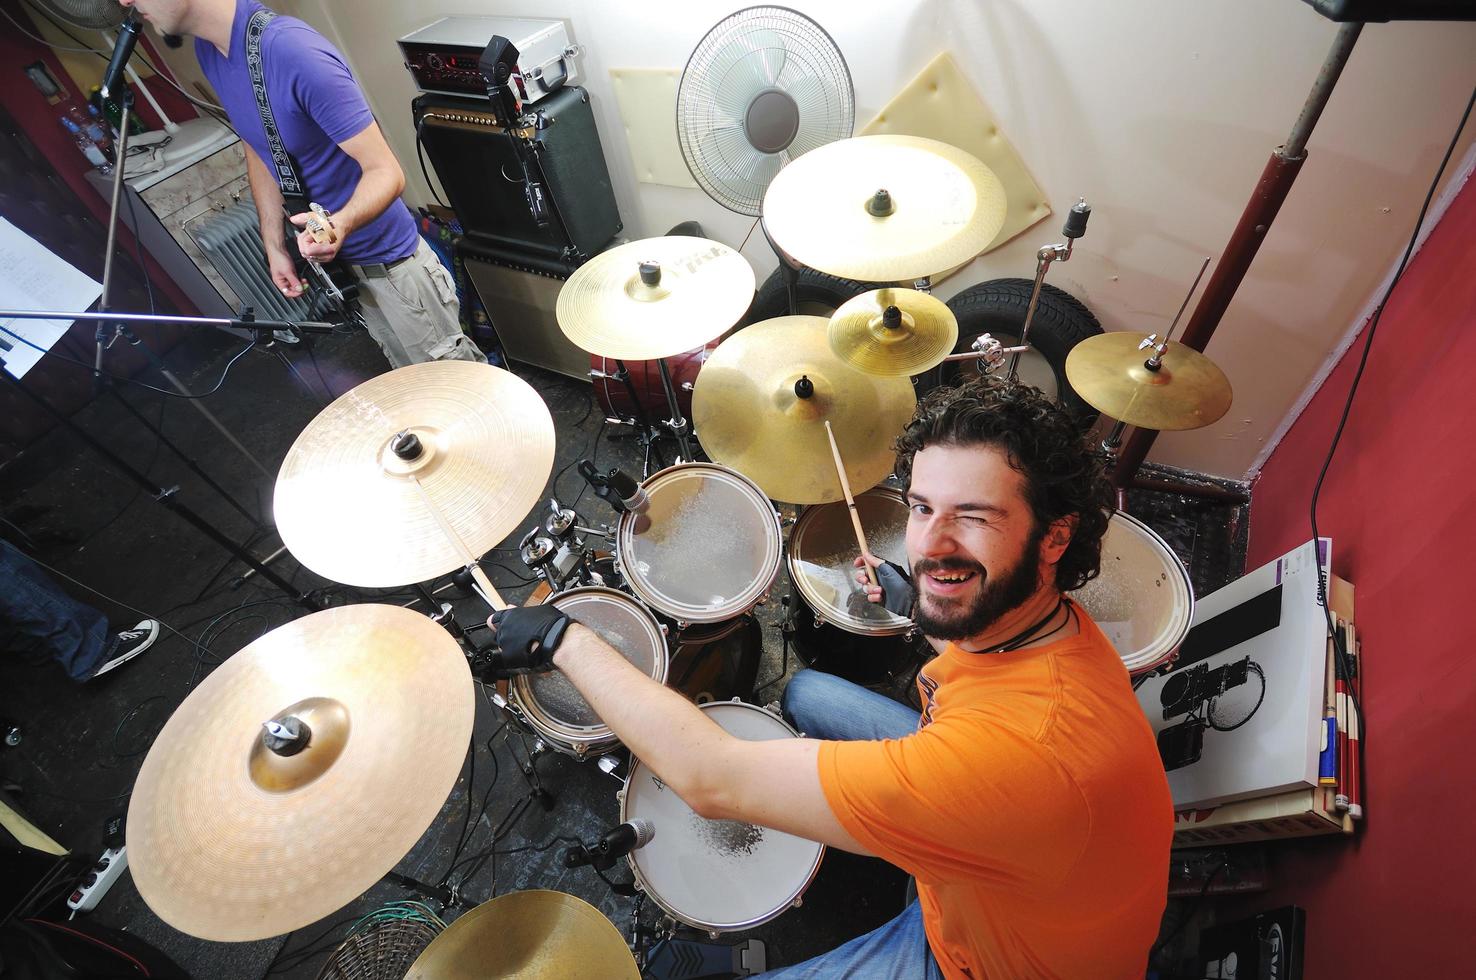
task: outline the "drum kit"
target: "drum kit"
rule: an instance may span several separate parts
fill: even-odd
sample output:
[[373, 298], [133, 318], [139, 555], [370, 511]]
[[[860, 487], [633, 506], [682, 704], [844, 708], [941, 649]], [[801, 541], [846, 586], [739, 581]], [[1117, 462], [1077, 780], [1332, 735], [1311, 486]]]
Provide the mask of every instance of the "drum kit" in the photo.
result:
[[[756, 656], [754, 608], [765, 601], [785, 564], [798, 599], [785, 627], [814, 665], [872, 684], [896, 674], [916, 640], [911, 622], [868, 602], [852, 576], [858, 536], [879, 557], [905, 563], [906, 503], [888, 479], [894, 441], [917, 406], [912, 380], [951, 355], [959, 329], [947, 307], [928, 293], [927, 275], [968, 261], [993, 239], [1004, 217], [1004, 191], [980, 162], [936, 141], [890, 136], [849, 139], [814, 150], [783, 170], [769, 187], [763, 222], [785, 257], [829, 274], [914, 283], [862, 294], [828, 317], [784, 316], [731, 332], [753, 298], [754, 271], [739, 253], [706, 239], [673, 236], [633, 242], [598, 255], [569, 278], [556, 304], [559, 326], [573, 343], [618, 365], [613, 378], [639, 405], [625, 362], [655, 362], [671, 417], [661, 422], [681, 453], [675, 464], [635, 479], [582, 462], [580, 472], [620, 512], [616, 524], [592, 527], [559, 501], [523, 541], [522, 556], [549, 586], [547, 599], [593, 629], [654, 681], [700, 692], [718, 671], [701, 653]], [[273, 630], [234, 655], [191, 693], [154, 741], [135, 787], [127, 821], [138, 891], [164, 921], [201, 938], [237, 941], [277, 936], [337, 910], [387, 873], [426, 830], [454, 785], [471, 736], [478, 654], [467, 634], [422, 583], [463, 570], [490, 607], [505, 605], [478, 562], [538, 507], [554, 463], [554, 427], [548, 408], [527, 381], [492, 365], [436, 361], [402, 368], [363, 383], [334, 401], [303, 430], [287, 454], [276, 483], [275, 512], [284, 544], [311, 571], [351, 587], [414, 587], [435, 612], [431, 618], [394, 606], [362, 604], [322, 610]], [[748, 824], [701, 819], [636, 758], [618, 795], [622, 820], [646, 820], [658, 830], [653, 843], [626, 856], [637, 885], [668, 919], [712, 934], [753, 928], [798, 903], [821, 862], [822, 846]], [[487, 963], [516, 976], [637, 976], [629, 949], [601, 914], [569, 895], [532, 891], [500, 896], [464, 915], [430, 943], [410, 977], [484, 976]], [[1137, 673], [1163, 665], [1187, 632], [1192, 595], [1182, 564], [1146, 525], [1119, 513], [1106, 536], [1102, 576], [1077, 594]], [[1109, 333], [1067, 366], [1081, 396], [1124, 423], [1169, 428], [1205, 424], [1228, 406], [1228, 385], [1203, 356], [1164, 340]], [[582, 760], [609, 757], [621, 742], [560, 673], [516, 677], [487, 696], [543, 750]], [[695, 697], [714, 722], [742, 739], [800, 738], [771, 710], [709, 694]], [[692, 383], [689, 424], [667, 360], [707, 350]], [[1007, 352], [986, 339], [970, 356], [997, 367]], [[787, 538], [776, 501], [800, 506]], [[752, 693], [753, 672], [731, 671], [743, 695]]]

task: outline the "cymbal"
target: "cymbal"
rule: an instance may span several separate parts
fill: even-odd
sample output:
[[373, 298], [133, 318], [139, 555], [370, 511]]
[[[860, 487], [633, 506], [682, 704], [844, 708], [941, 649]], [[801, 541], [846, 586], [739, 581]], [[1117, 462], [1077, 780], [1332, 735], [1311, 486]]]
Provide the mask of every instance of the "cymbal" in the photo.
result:
[[625, 360], [663, 359], [701, 346], [730, 329], [745, 314], [754, 297], [755, 275], [744, 256], [720, 243], [694, 237], [668, 236], [627, 243], [597, 255], [575, 271], [560, 291], [555, 312], [561, 329], [573, 344], [593, 354]]
[[570, 894], [548, 890], [526, 890], [498, 896], [465, 913], [433, 940], [412, 965], [404, 980], [477, 980], [494, 977], [524, 980], [639, 980], [640, 974], [634, 957], [618, 929], [597, 908]]
[[[787, 165], [772, 181], [764, 197], [763, 218], [768, 235], [777, 246], [801, 264], [824, 273], [866, 281], [908, 280], [932, 275], [974, 259], [996, 237], [1005, 219], [1008, 204], [1002, 184], [989, 168], [965, 151], [935, 140], [907, 136], [881, 135], [850, 138], [815, 148]], [[890, 200], [891, 213], [876, 198], [883, 189]]]
[[1088, 403], [1107, 416], [1137, 427], [1159, 430], [1191, 430], [1214, 423], [1228, 411], [1232, 400], [1232, 388], [1225, 374], [1206, 355], [1171, 340], [1161, 358], [1162, 366], [1156, 371], [1144, 366], [1154, 351], [1140, 348], [1145, 336], [1137, 331], [1117, 331], [1090, 337], [1071, 348], [1064, 367], [1071, 386]]
[[830, 348], [842, 361], [867, 374], [890, 377], [908, 377], [920, 374], [936, 366], [953, 350], [958, 338], [957, 318], [946, 304], [926, 293], [911, 289], [888, 288], [863, 293], [844, 303], [831, 317], [828, 333]]
[[[288, 452], [276, 481], [274, 505], [277, 527], [285, 545], [301, 563], [329, 580], [364, 587], [387, 587], [419, 582], [467, 565], [466, 553], [448, 538], [435, 514], [439, 511], [472, 555], [484, 554], [518, 526], [538, 502], [550, 474], [554, 453], [554, 429], [549, 409], [532, 387], [515, 375], [493, 366], [463, 361], [437, 361], [407, 366], [366, 381], [338, 398], [309, 423]], [[416, 436], [421, 456], [406, 462], [390, 445], [402, 431]]]
[[[883, 378], [864, 374], [844, 364], [829, 348], [827, 319], [814, 316], [785, 316], [750, 325], [727, 338], [708, 359], [697, 379], [693, 399], [693, 420], [700, 442], [713, 460], [742, 472], [774, 499], [807, 505], [843, 499], [824, 423], [830, 420], [852, 489], [859, 493], [884, 479], [894, 468], [893, 442], [912, 417], [917, 398], [907, 378]], [[805, 378], [812, 390], [802, 398], [796, 387]]]
[[[135, 783], [127, 819], [128, 862], [138, 891], [158, 917], [187, 934], [214, 941], [246, 941], [280, 935], [312, 923], [347, 904], [395, 866], [435, 818], [459, 774], [471, 734], [476, 699], [466, 659], [453, 637], [428, 617], [393, 605], [366, 604], [325, 609], [275, 628], [225, 661], [188, 696], [155, 738]], [[263, 744], [263, 724], [290, 716], [300, 718], [310, 730], [306, 749], [282, 756]]]

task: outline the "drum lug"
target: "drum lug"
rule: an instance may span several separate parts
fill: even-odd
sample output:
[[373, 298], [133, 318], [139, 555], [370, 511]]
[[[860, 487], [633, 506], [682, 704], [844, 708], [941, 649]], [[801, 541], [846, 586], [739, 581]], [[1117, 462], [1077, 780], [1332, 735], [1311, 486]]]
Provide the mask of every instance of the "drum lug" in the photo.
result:
[[791, 908], [798, 908], [802, 907], [803, 903], [803, 897], [801, 896], [796, 898], [792, 904]]
[[[688, 621], [678, 619], [676, 622], [677, 628], [679, 632], [683, 632], [689, 629], [692, 624]], [[666, 629], [664, 625], [662, 629]]]

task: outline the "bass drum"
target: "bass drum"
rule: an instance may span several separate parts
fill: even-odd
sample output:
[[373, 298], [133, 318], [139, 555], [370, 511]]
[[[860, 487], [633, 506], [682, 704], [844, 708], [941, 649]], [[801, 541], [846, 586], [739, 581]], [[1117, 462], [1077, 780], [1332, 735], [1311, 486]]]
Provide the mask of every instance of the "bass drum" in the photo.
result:
[[759, 669], [763, 644], [762, 626], [754, 616], [746, 614], [728, 621], [715, 624], [694, 624], [674, 634], [672, 658], [668, 673], [669, 685], [697, 704], [751, 698]]
[[[594, 392], [601, 408], [610, 417], [634, 418], [636, 414], [627, 385], [610, 377], [618, 371], [616, 360], [598, 355], [591, 355], [591, 366]], [[625, 361], [640, 407], [652, 422], [671, 416], [657, 361]], [[701, 348], [681, 353], [666, 359], [683, 417], [690, 419], [692, 415], [692, 388], [703, 365], [718, 345], [720, 338]]]

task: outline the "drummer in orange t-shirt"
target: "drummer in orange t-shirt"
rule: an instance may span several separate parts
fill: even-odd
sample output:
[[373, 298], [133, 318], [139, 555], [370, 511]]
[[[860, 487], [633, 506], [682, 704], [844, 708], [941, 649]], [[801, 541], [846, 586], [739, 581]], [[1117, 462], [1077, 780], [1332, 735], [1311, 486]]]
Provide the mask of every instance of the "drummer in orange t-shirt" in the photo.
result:
[[930, 395], [898, 442], [898, 475], [908, 482], [907, 571], [888, 565], [871, 597], [896, 609], [905, 605], [939, 654], [918, 675], [923, 714], [835, 676], [805, 670], [789, 681], [784, 710], [808, 738], [750, 742], [730, 736], [681, 695], [653, 681], [588, 630], [547, 606], [507, 611], [493, 617], [507, 667], [561, 670], [630, 749], [702, 816], [748, 821], [889, 861], [915, 875], [919, 898], [891, 923], [812, 960], [767, 975], [786, 978], [851, 976], [911, 978], [1142, 977], [1165, 903], [1172, 816], [1168, 787], [1153, 737], [1116, 651], [1082, 608], [1064, 595], [1096, 575], [1112, 497], [1097, 456], [1072, 418], [1032, 388], [983, 379]]

